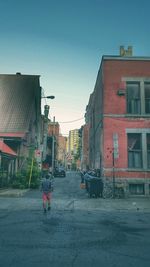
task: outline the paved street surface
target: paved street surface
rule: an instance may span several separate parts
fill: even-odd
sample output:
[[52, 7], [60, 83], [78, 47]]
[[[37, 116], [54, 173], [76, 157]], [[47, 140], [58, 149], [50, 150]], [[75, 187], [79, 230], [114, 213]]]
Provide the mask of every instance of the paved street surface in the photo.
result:
[[150, 199], [140, 198], [134, 198], [119, 200], [117, 199], [109, 200], [89, 198], [85, 190], [80, 190], [80, 176], [73, 172], [69, 172], [66, 178], [55, 178], [55, 188], [53, 193], [52, 206], [52, 210], [44, 216], [42, 209], [41, 193], [39, 190], [23, 192], [23, 196], [19, 191], [0, 191], [0, 266], [5, 267], [9, 266], [12, 267], [41, 267], [45, 266], [60, 267], [78, 267], [82, 266], [93, 267], [133, 267], [150, 267]]

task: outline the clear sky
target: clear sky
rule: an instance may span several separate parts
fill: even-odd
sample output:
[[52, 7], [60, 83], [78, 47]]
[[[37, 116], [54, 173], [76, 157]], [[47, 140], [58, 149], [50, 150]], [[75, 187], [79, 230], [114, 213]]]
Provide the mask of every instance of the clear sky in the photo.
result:
[[[19, 71], [23, 74], [40, 75], [40, 83], [45, 92], [45, 95], [55, 95], [55, 100], [46, 100], [50, 107], [50, 118], [55, 117], [60, 124], [62, 134], [68, 134], [68, 130], [79, 128], [84, 123], [84, 119], [71, 123], [62, 123], [76, 120], [84, 117], [86, 105], [88, 104], [89, 97], [94, 88], [99, 67], [102, 55], [119, 55], [119, 46], [124, 45], [126, 49], [128, 45], [133, 45], [133, 54], [136, 56], [150, 56], [150, 24], [149, 20], [150, 4], [150, 0], [128, 0], [124, 1], [118, 0], [0, 0], [0, 74], [14, 74]], [[46, 104], [42, 99], [42, 105]]]

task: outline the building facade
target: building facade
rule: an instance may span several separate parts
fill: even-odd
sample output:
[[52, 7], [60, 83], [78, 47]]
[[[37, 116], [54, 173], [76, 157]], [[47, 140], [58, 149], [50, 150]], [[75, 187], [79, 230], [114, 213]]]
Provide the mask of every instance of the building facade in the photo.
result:
[[47, 141], [46, 146], [46, 157], [43, 163], [43, 168], [49, 169], [50, 167], [54, 172], [54, 168], [57, 166], [58, 162], [58, 152], [59, 134], [60, 128], [59, 123], [55, 121], [55, 117], [51, 122], [50, 119], [47, 123], [47, 133], [46, 137]]
[[[79, 168], [80, 166], [80, 160], [78, 157], [80, 146], [79, 129], [69, 130], [69, 136], [67, 137], [66, 148], [66, 168], [74, 170]], [[77, 159], [78, 158], [78, 161]]]
[[121, 47], [120, 56], [103, 56], [97, 78], [94, 90], [90, 97], [86, 112], [86, 120], [89, 125], [89, 162], [90, 168], [100, 169], [103, 178], [112, 180], [113, 175], [116, 183], [121, 181], [124, 185], [127, 194], [150, 195], [150, 57], [134, 57], [130, 48], [127, 54]]
[[88, 170], [89, 168], [89, 127], [88, 123], [84, 125], [81, 128], [81, 169], [84, 170]]
[[77, 152], [77, 151], [79, 144], [79, 129], [73, 129], [75, 130], [70, 130], [69, 132], [68, 145], [68, 149], [70, 154], [76, 154]]
[[10, 160], [7, 165], [2, 163], [6, 160], [1, 161], [1, 165], [0, 167], [2, 171], [8, 171], [10, 175], [25, 168], [27, 158], [29, 158], [31, 154], [34, 155], [34, 151], [40, 148], [41, 140], [40, 123], [41, 125], [41, 89], [39, 81], [39, 75], [23, 75], [20, 73], [12, 74], [0, 74], [0, 137], [4, 144], [12, 150], [14, 151], [15, 158]]
[[67, 145], [67, 137], [65, 137], [60, 134], [58, 140], [58, 161], [59, 165], [62, 165], [66, 167], [66, 161]]

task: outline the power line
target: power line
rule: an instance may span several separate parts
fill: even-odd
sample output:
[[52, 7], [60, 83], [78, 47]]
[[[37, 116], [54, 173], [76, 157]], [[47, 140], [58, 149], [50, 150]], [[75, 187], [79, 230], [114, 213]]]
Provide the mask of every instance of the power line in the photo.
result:
[[63, 122], [58, 122], [61, 123], [71, 123], [82, 120], [85, 118], [83, 117], [75, 120]]
[[[83, 117], [75, 120], [63, 122], [58, 122], [61, 123], [71, 123], [82, 120], [83, 119], [85, 118]], [[45, 96], [45, 92], [43, 87], [41, 87], [42, 91], [42, 94], [44, 97], [45, 104], [47, 105], [46, 97]], [[50, 119], [51, 119], [50, 113], [49, 115]]]

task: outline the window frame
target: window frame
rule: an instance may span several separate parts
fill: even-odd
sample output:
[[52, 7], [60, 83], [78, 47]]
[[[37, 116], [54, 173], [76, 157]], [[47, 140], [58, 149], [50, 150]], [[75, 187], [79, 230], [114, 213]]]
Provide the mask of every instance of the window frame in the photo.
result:
[[150, 88], [150, 82], [146, 81], [147, 82], [144, 82], [144, 91], [145, 105], [145, 114], [150, 114], [150, 106], [149, 108], [149, 112], [146, 112], [147, 107], [146, 100], [149, 100], [150, 103], [150, 97], [147, 97], [146, 99], [146, 86], [145, 85], [149, 85]]
[[129, 183], [129, 191], [131, 195], [145, 195], [145, 187], [144, 183]]
[[[150, 170], [150, 148], [148, 148], [148, 137], [150, 138], [150, 134], [149, 132], [148, 134], [147, 132], [146, 137], [147, 143], [146, 141], [147, 149], [147, 166]], [[148, 135], [149, 135], [149, 136], [148, 136]]]
[[[150, 116], [150, 113], [146, 113], [145, 98], [145, 84], [148, 83], [150, 84], [150, 77], [122, 77], [121, 81], [126, 83], [126, 114], [130, 116], [140, 116], [144, 115], [146, 116]], [[140, 113], [129, 113], [128, 110], [128, 104], [127, 99], [128, 101], [127, 88], [127, 83], [139, 83], [140, 91], [140, 106], [141, 108]]]
[[[139, 169], [143, 168], [143, 164], [142, 149], [142, 137], [141, 133], [129, 133], [127, 134], [128, 148], [128, 167], [130, 168], [134, 168]], [[133, 147], [131, 149], [129, 146], [129, 134], [131, 138], [130, 141], [132, 138], [135, 142], [134, 144], [134, 142], [132, 143]], [[136, 141], [140, 142], [139, 143], [139, 147], [137, 148], [134, 147], [134, 145], [136, 145]], [[139, 160], [138, 160], [140, 164], [138, 165], [140, 166], [135, 166], [137, 165], [136, 160], [138, 154], [138, 156]], [[132, 160], [132, 164], [130, 167], [131, 162]], [[135, 135], [137, 136], [134, 136]]]
[[131, 167], [129, 167], [129, 161], [128, 164], [128, 170], [132, 170], [136, 171], [134, 170], [140, 171], [138, 170], [145, 171], [150, 170], [150, 166], [148, 166], [148, 157], [147, 140], [147, 135], [150, 134], [150, 129], [148, 128], [140, 128], [134, 129], [136, 128], [128, 128], [126, 129], [127, 145], [127, 158], [128, 156], [128, 134], [139, 134], [137, 133], [141, 134], [141, 141], [142, 157], [142, 163], [143, 163], [141, 168]]
[[[132, 114], [141, 114], [141, 95], [140, 82], [137, 81], [129, 82], [130, 81], [126, 82], [126, 92], [127, 90], [126, 97], [127, 95], [126, 100], [126, 107], [127, 113]], [[128, 89], [128, 85], [129, 85], [132, 87], [132, 91], [133, 93], [133, 88], [132, 86], [135, 85], [137, 86], [138, 84], [138, 87], [135, 87], [134, 89], [138, 89], [138, 91], [139, 97], [137, 97], [131, 98], [131, 94], [129, 94], [129, 90], [131, 89]], [[139, 111], [135, 112], [134, 111], [136, 108], [135, 106], [137, 105], [137, 110], [138, 108], [138, 104], [135, 104], [139, 101]], [[132, 111], [134, 112], [130, 112], [130, 108]], [[134, 107], [131, 105], [134, 104]]]

